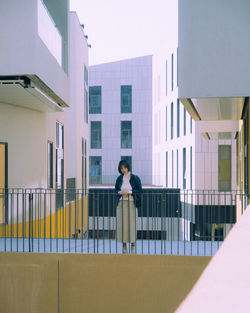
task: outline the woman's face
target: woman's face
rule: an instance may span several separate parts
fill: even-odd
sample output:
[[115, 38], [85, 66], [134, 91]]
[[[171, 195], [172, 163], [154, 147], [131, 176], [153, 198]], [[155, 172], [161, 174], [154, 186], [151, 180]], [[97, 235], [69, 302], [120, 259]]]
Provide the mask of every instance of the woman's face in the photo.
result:
[[123, 165], [120, 167], [120, 171], [123, 173], [121, 174], [127, 174], [128, 173], [128, 169]]

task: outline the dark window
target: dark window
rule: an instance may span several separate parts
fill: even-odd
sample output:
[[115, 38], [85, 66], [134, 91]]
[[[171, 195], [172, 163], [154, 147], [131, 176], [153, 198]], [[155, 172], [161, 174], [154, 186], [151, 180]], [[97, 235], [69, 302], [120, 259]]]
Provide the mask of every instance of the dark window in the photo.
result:
[[166, 187], [168, 187], [168, 152], [166, 152]]
[[84, 80], [86, 85], [88, 86], [88, 70], [85, 64], [84, 67]]
[[165, 122], [166, 128], [166, 134], [165, 132], [166, 137], [166, 141], [167, 141], [168, 127], [168, 115], [167, 108], [168, 108], [166, 105], [166, 124]]
[[56, 208], [58, 209], [62, 207], [63, 207], [64, 199], [63, 193], [64, 185], [64, 126], [61, 124], [57, 122], [56, 125], [56, 190], [57, 188], [56, 195]]
[[132, 113], [132, 86], [130, 85], [126, 85], [128, 86], [121, 86], [121, 113]]
[[166, 95], [167, 97], [168, 88], [167, 83], [168, 85], [168, 78], [167, 80], [168, 76], [168, 68], [167, 63], [168, 63], [166, 59], [166, 77], [165, 75], [166, 79]]
[[174, 116], [173, 107], [173, 102], [171, 102], [171, 139], [173, 139], [173, 121], [174, 119], [173, 114]]
[[48, 183], [47, 181], [48, 188], [53, 188], [53, 144], [52, 142], [48, 142], [48, 161], [47, 159], [48, 165], [48, 174], [47, 172], [48, 179]]
[[174, 86], [174, 56], [172, 52], [171, 59], [171, 89], [173, 92]]
[[87, 187], [87, 148], [86, 139], [82, 139], [82, 189], [86, 189]]
[[181, 136], [180, 135], [180, 106], [179, 99], [177, 99], [177, 137]]
[[183, 134], [185, 137], [186, 133], [186, 110], [184, 107], [183, 112]]
[[132, 157], [130, 156], [121, 156], [121, 160], [126, 160], [130, 166], [130, 170], [132, 173]]
[[178, 177], [179, 173], [178, 172], [179, 165], [178, 162], [179, 164], [178, 160], [179, 162], [178, 157], [178, 148], [176, 151], [176, 177], [177, 183], [176, 181], [176, 186], [178, 189]]
[[186, 148], [183, 148], [183, 189], [186, 189]]
[[101, 114], [102, 112], [102, 87], [100, 86], [91, 86], [93, 87], [89, 87], [89, 113], [92, 114]]
[[89, 111], [88, 107], [89, 103], [88, 104], [89, 100], [89, 97], [87, 89], [85, 87], [84, 92], [84, 120], [87, 124], [88, 122], [88, 109]]
[[91, 156], [90, 159], [90, 184], [101, 184], [102, 178], [102, 157], [100, 156]]
[[124, 149], [132, 148], [132, 121], [121, 121], [121, 148], [126, 148]]
[[174, 186], [174, 152], [172, 149], [172, 189]]
[[102, 147], [102, 126], [101, 121], [91, 121], [91, 149], [101, 149]]

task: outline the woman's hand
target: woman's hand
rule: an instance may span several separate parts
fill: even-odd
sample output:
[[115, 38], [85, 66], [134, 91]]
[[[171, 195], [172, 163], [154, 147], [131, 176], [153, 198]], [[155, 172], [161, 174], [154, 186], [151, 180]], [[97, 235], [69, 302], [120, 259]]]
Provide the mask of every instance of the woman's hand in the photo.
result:
[[129, 193], [125, 190], [121, 190], [121, 192], [120, 190], [118, 194], [121, 195], [125, 196]]

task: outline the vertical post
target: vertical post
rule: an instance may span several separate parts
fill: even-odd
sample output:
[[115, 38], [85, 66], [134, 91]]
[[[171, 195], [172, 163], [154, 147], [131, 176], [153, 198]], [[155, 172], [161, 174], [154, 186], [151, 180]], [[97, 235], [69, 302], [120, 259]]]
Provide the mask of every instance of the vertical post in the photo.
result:
[[[32, 252], [33, 250], [33, 241], [32, 226], [33, 220], [32, 222], [33, 200], [33, 194], [31, 193], [29, 193], [29, 252]], [[32, 246], [31, 243], [31, 237], [32, 239]]]

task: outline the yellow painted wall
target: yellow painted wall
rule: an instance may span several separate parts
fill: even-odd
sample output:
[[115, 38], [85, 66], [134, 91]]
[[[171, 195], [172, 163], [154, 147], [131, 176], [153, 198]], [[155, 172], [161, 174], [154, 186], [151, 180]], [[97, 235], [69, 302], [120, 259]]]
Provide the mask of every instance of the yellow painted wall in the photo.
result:
[[72, 236], [75, 232], [76, 229], [80, 229], [82, 233], [82, 231], [86, 231], [88, 224], [88, 196], [85, 196], [82, 203], [82, 198], [76, 202], [72, 202], [66, 205], [66, 207], [61, 209], [50, 215], [46, 216], [46, 218], [34, 220], [30, 226], [28, 221], [24, 223], [21, 222], [17, 223], [4, 225], [0, 225], [0, 237], [29, 237], [29, 226], [31, 230], [31, 237], [36, 238], [68, 238], [72, 238]]
[[50, 312], [69, 313], [74, 312], [99, 313], [173, 313], [189, 292], [210, 260], [210, 257], [175, 256], [167, 256], [115, 255], [56, 254], [55, 254], [0, 253], [0, 312], [9, 313], [35, 313]]

